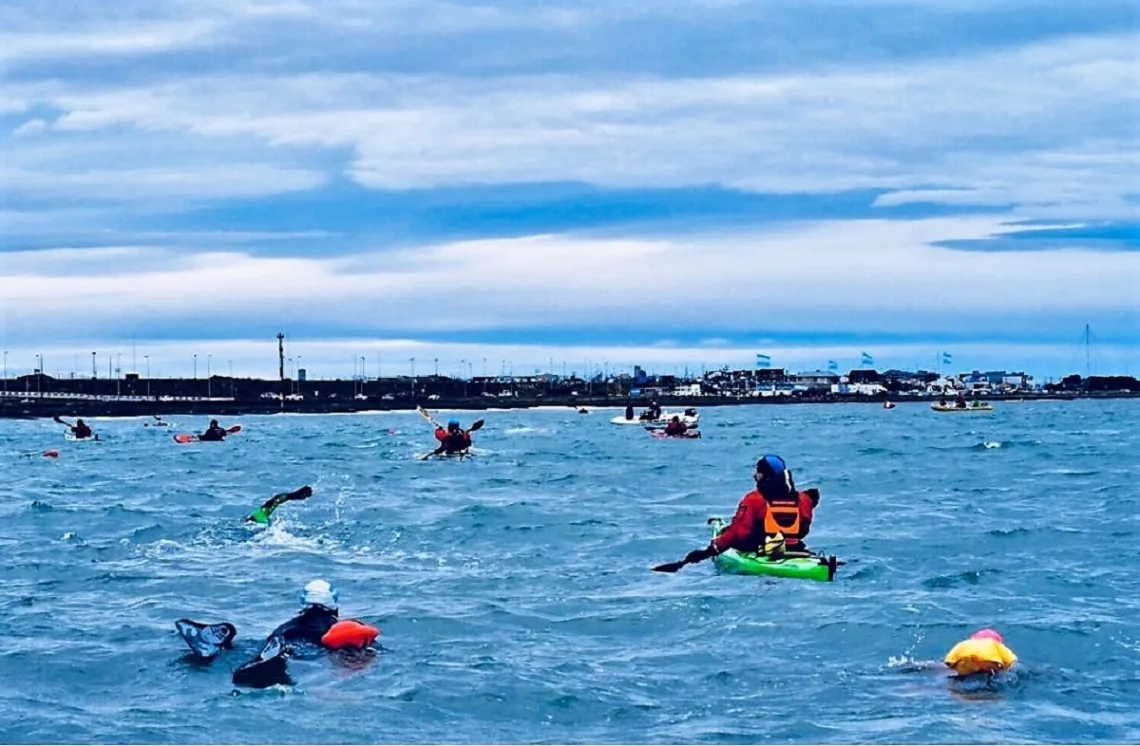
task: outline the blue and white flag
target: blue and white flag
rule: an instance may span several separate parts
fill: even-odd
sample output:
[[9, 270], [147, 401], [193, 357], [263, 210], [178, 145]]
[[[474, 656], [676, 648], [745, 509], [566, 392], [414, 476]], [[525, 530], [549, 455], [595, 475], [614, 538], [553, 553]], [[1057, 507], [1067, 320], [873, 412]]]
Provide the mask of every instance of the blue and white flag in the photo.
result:
[[756, 354], [756, 368], [769, 368], [770, 366], [771, 360], [770, 356], [763, 354]]
[[861, 364], [866, 366], [875, 364], [872, 356], [865, 352], [862, 352], [862, 360]]
[[946, 352], [942, 352], [942, 363], [948, 365], [952, 363], [952, 357], [950, 353]]
[[839, 366], [837, 362], [831, 359], [828, 363], [828, 371], [838, 371]]

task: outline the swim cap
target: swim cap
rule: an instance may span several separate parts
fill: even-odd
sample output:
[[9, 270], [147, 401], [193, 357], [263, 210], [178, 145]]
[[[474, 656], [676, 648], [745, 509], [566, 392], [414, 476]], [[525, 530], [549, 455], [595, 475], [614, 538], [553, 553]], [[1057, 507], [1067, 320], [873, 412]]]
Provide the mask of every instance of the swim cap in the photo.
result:
[[971, 635], [971, 639], [990, 639], [1000, 643], [1004, 643], [1002, 636], [997, 631], [987, 628], [978, 631]]
[[338, 610], [338, 593], [328, 582], [322, 579], [315, 579], [307, 583], [301, 594], [301, 602], [303, 606], [319, 605], [332, 610]]
[[460, 420], [456, 417], [451, 417], [448, 422], [448, 426], [455, 426], [457, 427], [461, 425]]

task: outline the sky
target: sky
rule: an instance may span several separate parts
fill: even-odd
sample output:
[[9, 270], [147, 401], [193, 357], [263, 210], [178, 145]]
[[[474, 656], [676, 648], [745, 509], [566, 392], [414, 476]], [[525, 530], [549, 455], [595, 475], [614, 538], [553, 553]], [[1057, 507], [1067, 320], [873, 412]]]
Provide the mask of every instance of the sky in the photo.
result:
[[399, 0], [6, 0], [0, 7], [0, 339], [7, 376], [29, 373], [41, 363], [49, 375], [90, 375], [91, 367], [172, 376], [217, 373], [275, 377], [278, 331], [286, 335], [286, 354], [314, 379], [371, 375], [510, 373], [619, 371], [638, 365], [662, 372], [753, 366], [758, 352], [793, 370], [860, 367], [865, 352], [877, 367], [1026, 370], [1040, 377], [1140, 372], [1140, 10], [1134, 0], [1073, 2], [874, 0], [695, 0], [686, 3]]

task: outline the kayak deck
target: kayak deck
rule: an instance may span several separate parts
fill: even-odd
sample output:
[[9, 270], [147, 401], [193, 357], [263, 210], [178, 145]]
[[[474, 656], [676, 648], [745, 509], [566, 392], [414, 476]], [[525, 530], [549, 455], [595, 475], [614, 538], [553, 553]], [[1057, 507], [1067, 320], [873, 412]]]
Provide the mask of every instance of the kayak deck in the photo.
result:
[[[833, 581], [838, 563], [834, 555], [826, 557], [820, 555], [795, 553], [777, 560], [753, 553], [745, 553], [730, 549], [716, 556], [713, 560], [720, 571], [730, 574], [751, 575], [765, 575], [784, 578], [807, 579], [822, 582]], [[713, 517], [708, 520], [714, 538], [725, 529], [724, 520], [719, 517]]]

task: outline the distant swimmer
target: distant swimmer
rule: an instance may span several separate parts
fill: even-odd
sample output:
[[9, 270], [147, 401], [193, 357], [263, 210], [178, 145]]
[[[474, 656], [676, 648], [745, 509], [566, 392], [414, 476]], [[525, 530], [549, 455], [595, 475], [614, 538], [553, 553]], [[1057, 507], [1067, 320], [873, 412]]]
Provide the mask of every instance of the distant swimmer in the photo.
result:
[[246, 522], [252, 522], [268, 526], [270, 517], [276, 509], [286, 502], [291, 501], [302, 501], [312, 496], [314, 490], [309, 486], [305, 486], [295, 491], [274, 495], [250, 515], [246, 518]]
[[944, 664], [959, 677], [963, 677], [978, 673], [984, 673], [990, 676], [1009, 670], [1019, 659], [1004, 643], [1002, 636], [994, 630], [986, 628], [978, 631], [971, 635], [969, 639], [960, 642], [951, 649], [944, 658]]
[[55, 416], [54, 421], [69, 428], [72, 435], [76, 440], [91, 439], [98, 439], [98, 436], [93, 434], [92, 429], [85, 423], [83, 419], [77, 419], [74, 426], [70, 425], [58, 416]]
[[[356, 620], [339, 620], [338, 592], [325, 579], [313, 579], [301, 591], [301, 612], [272, 631], [256, 656], [242, 665], [234, 672], [232, 680], [235, 685], [263, 688], [280, 684], [290, 685], [294, 683], [287, 670], [287, 659], [296, 655], [305, 646], [321, 650], [349, 648], [363, 649], [371, 645], [380, 633], [378, 629]], [[223, 649], [231, 648], [237, 631], [235, 626], [226, 622], [208, 625], [185, 619], [175, 622], [176, 628], [192, 651], [200, 657], [211, 659]]]
[[169, 427], [171, 424], [163, 420], [161, 416], [156, 415], [152, 415], [155, 421], [154, 423], [144, 423], [144, 427]]

